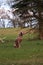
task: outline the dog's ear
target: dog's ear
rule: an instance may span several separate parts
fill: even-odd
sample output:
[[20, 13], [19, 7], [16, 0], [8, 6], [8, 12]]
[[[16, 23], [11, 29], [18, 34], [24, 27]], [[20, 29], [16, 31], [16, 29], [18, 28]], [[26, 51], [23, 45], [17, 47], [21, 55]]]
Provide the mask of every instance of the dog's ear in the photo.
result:
[[21, 32], [20, 31], [19, 36], [23, 36], [23, 32]]

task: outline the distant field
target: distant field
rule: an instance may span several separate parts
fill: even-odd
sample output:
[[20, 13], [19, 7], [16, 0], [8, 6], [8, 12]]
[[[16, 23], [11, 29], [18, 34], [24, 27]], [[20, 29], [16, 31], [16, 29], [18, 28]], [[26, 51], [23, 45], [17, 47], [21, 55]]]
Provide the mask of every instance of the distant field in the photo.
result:
[[[6, 37], [5, 42], [4, 43], [0, 43], [0, 65], [43, 65], [43, 40], [37, 40], [35, 41], [33, 40], [33, 41], [30, 41], [28, 39], [29, 38], [29, 35], [30, 37], [33, 37], [33, 36], [30, 36], [29, 34], [27, 34], [23, 36], [23, 40], [21, 44], [21, 48], [15, 48], [13, 46], [15, 38], [18, 36], [18, 33], [22, 30], [20, 28], [17, 28], [17, 29], [12, 29], [10, 28], [10, 29], [8, 28], [8, 29], [0, 29], [0, 36], [1, 38]], [[22, 29], [24, 31], [27, 30], [27, 28], [26, 29]], [[10, 41], [6, 41], [6, 40], [10, 40]], [[34, 36], [35, 36], [35, 35]], [[13, 40], [13, 41], [12, 41]]]
[[[17, 37], [20, 32], [20, 31], [24, 31], [25, 33], [25, 31], [30, 29], [26, 28], [23, 29], [19, 28], [6, 28], [8, 29], [4, 28], [6, 29], [2, 28], [4, 29], [0, 29], [0, 36], [1, 38], [6, 37], [6, 39], [10, 40], [8, 39], [12, 40], [13, 38], [13, 40]], [[29, 33], [23, 36], [24, 39], [30, 38], [31, 40], [33, 37], [37, 38], [38, 34], [37, 32], [36, 34], [30, 33], [32, 34]]]

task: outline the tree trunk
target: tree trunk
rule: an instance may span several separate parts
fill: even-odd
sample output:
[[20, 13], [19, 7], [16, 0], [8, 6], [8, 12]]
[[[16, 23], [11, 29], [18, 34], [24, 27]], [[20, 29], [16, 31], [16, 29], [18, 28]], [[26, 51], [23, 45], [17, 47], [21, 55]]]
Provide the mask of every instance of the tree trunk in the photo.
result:
[[43, 18], [41, 13], [43, 12], [43, 7], [40, 6], [40, 2], [39, 4], [39, 8], [38, 6], [39, 14], [39, 33], [40, 39], [43, 39]]
[[43, 19], [39, 19], [39, 33], [40, 39], [43, 39]]

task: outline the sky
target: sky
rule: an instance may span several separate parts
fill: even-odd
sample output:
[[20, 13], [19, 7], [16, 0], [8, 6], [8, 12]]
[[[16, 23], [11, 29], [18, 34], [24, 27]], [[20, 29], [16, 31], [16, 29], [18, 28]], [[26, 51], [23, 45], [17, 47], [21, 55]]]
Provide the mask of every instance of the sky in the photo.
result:
[[[13, 18], [13, 14], [10, 12], [9, 14], [8, 10], [11, 11], [11, 8], [8, 3], [8, 0], [0, 0], [0, 9], [3, 9], [7, 12], [8, 16], [10, 16], [10, 18]], [[9, 20], [6, 19], [6, 20], [3, 19], [5, 23], [5, 27], [7, 27], [7, 25], [9, 21]], [[7, 13], [3, 13], [2, 15], [5, 14]], [[10, 1], [11, 0], [9, 0], [9, 1]], [[2, 22], [2, 21], [1, 20], [1, 22]]]

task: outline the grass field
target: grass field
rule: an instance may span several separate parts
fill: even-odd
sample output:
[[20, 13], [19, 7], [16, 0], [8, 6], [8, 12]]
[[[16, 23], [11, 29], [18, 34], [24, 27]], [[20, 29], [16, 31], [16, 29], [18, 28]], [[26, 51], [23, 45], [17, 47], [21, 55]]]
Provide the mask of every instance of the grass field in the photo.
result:
[[[13, 29], [9, 28], [11, 29], [0, 29], [0, 36], [1, 38], [6, 37], [5, 42], [4, 43], [0, 43], [0, 65], [43, 65], [43, 40], [39, 40], [33, 41], [35, 40], [31, 41], [28, 40], [29, 34], [28, 34], [24, 36], [23, 35], [23, 40], [21, 44], [21, 48], [14, 48], [13, 45], [14, 41], [21, 29], [19, 29], [21, 28], [17, 29]], [[22, 29], [23, 30], [25, 31], [27, 29]]]

